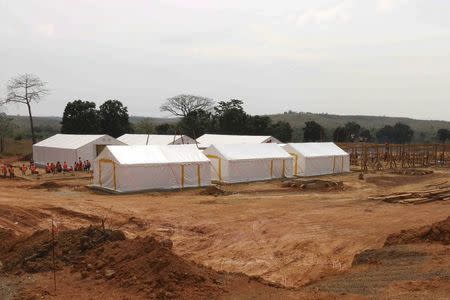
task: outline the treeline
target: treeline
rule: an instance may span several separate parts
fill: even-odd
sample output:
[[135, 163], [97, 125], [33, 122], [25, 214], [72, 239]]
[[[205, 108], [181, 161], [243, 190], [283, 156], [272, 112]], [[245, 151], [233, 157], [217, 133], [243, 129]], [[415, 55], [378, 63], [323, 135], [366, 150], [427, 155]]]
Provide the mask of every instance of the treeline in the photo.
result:
[[[108, 134], [116, 138], [125, 133], [164, 134], [185, 134], [195, 138], [205, 133], [255, 135], [271, 135], [283, 142], [293, 141], [298, 142], [302, 141], [307, 142], [323, 141], [346, 142], [406, 143], [411, 143], [415, 134], [411, 127], [400, 122], [392, 126], [388, 125], [378, 129], [361, 127], [357, 122], [349, 122], [330, 131], [315, 121], [308, 121], [303, 125], [292, 128], [289, 122], [285, 121], [274, 122], [269, 116], [250, 115], [244, 111], [243, 101], [236, 99], [225, 101], [215, 102], [208, 98], [189, 95], [180, 95], [167, 99], [161, 107], [161, 111], [170, 113], [176, 117], [172, 123], [154, 124], [150, 118], [131, 124], [127, 108], [118, 100], [108, 100], [98, 107], [94, 102], [79, 100], [68, 102], [64, 111], [61, 124], [61, 133], [84, 134]], [[22, 131], [18, 132], [12, 118], [0, 113], [0, 149], [2, 140], [6, 137], [13, 137], [17, 140], [30, 137], [30, 133]], [[54, 126], [47, 125], [43, 126], [35, 126], [35, 135], [44, 138], [56, 132]], [[436, 131], [436, 138], [439, 142], [444, 143], [450, 140], [450, 130], [442, 128]]]
[[125, 133], [166, 134], [185, 134], [195, 138], [206, 133], [260, 135], [271, 135], [285, 142], [290, 141], [292, 137], [292, 129], [289, 123], [281, 121], [275, 123], [267, 116], [251, 116], [245, 112], [242, 101], [236, 99], [218, 102], [216, 106], [213, 101], [207, 98], [188, 95], [181, 95], [168, 99], [161, 109], [181, 118], [178, 122], [155, 125], [148, 120], [142, 120], [133, 126], [129, 121], [127, 109], [119, 100], [108, 100], [97, 109], [95, 102], [76, 100], [67, 104], [63, 114], [61, 133], [84, 134], [104, 133], [116, 137]]
[[[370, 130], [361, 126], [355, 122], [347, 122], [344, 126], [340, 126], [335, 129], [333, 133], [333, 141], [341, 143], [346, 142], [367, 142], [390, 143], [395, 143], [402, 144], [411, 142], [414, 135], [414, 131], [407, 124], [397, 123], [393, 126], [387, 125], [377, 130]], [[305, 126], [303, 129], [303, 141], [307, 142], [324, 141], [324, 128], [315, 121], [305, 122]]]

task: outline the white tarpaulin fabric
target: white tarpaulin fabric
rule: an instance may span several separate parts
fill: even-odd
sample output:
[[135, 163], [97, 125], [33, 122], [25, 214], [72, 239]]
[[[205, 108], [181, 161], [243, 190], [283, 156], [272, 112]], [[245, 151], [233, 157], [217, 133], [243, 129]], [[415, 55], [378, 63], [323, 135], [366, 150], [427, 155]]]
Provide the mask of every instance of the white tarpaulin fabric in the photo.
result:
[[134, 146], [107, 146], [95, 160], [96, 169], [94, 169], [94, 186], [96, 186], [120, 192], [132, 192], [159, 189], [170, 189], [207, 186], [211, 184], [210, 165], [209, 159], [194, 145], [138, 145]]
[[88, 160], [93, 162], [95, 158], [101, 151], [105, 145], [123, 145], [123, 143], [107, 135], [87, 135], [65, 134], [57, 134], [33, 145], [33, 160], [38, 165], [45, 166], [47, 163], [66, 162], [71, 165], [80, 158], [83, 160]]
[[303, 176], [313, 176], [331, 174], [341, 173], [350, 171], [350, 161], [349, 154], [333, 143], [289, 143], [282, 147], [285, 150], [294, 157], [294, 175]]
[[211, 145], [228, 144], [251, 144], [272, 143], [281, 143], [279, 140], [271, 136], [264, 136], [242, 135], [232, 135], [210, 134], [205, 134], [197, 139], [198, 145], [199, 143], [199, 148], [205, 149]]
[[276, 144], [267, 143], [269, 144], [224, 144], [212, 145], [203, 151], [206, 156], [211, 160], [211, 176], [213, 180], [229, 183], [258, 181], [278, 178], [293, 177], [293, 157]]
[[166, 145], [189, 144], [196, 144], [196, 141], [188, 136], [184, 135], [167, 135], [145, 134], [124, 134], [118, 138], [118, 140], [128, 145]]

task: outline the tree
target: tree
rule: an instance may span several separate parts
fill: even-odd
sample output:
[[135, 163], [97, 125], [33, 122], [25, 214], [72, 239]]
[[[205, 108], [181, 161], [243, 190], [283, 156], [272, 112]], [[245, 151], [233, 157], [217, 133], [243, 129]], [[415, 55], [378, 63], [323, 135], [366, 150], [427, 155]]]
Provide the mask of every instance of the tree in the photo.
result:
[[72, 102], [68, 102], [64, 110], [62, 121], [61, 133], [72, 134], [91, 134], [100, 133], [99, 126], [99, 118], [98, 113], [96, 109], [96, 104], [93, 102], [78, 100]]
[[[336, 128], [333, 134], [333, 140], [336, 142], [354, 142], [354, 141], [362, 138], [361, 134], [365, 129], [361, 128], [361, 126], [355, 122], [348, 122], [343, 126], [345, 127], [340, 127], [340, 126]], [[367, 134], [366, 131], [365, 134]]]
[[249, 116], [245, 112], [243, 108], [243, 101], [237, 99], [233, 99], [227, 102], [221, 100], [214, 109], [215, 113], [214, 117], [215, 121], [215, 129], [217, 133], [230, 134], [244, 134], [248, 132], [248, 124]]
[[291, 125], [287, 122], [281, 121], [279, 121], [275, 123], [270, 125], [269, 133], [271, 135], [279, 140], [284, 143], [291, 141], [293, 132]]
[[333, 133], [333, 141], [336, 142], [346, 142], [348, 137], [347, 132], [344, 127], [338, 126]]
[[8, 117], [5, 113], [0, 113], [0, 153], [5, 151], [4, 144], [4, 138], [12, 133], [13, 126], [12, 122], [12, 118]]
[[401, 123], [397, 123], [393, 126], [387, 125], [377, 131], [376, 135], [379, 142], [386, 143], [400, 143], [398, 144], [410, 143], [414, 135], [414, 131], [408, 125]]
[[256, 115], [254, 116], [249, 116], [248, 119], [248, 123], [247, 125], [248, 129], [247, 133], [251, 135], [269, 135], [271, 130], [272, 120], [267, 116], [260, 116]]
[[322, 141], [324, 137], [324, 129], [321, 125], [314, 121], [307, 121], [306, 123], [305, 121], [305, 126], [303, 129], [303, 141], [306, 142], [313, 142]]
[[126, 133], [131, 133], [132, 129], [131, 125], [129, 121], [129, 117], [127, 107], [123, 106], [121, 102], [117, 100], [108, 100], [99, 107], [98, 116], [99, 114], [99, 124], [100, 132], [104, 133], [116, 138]]
[[176, 126], [172, 124], [167, 123], [163, 123], [155, 127], [156, 133], [159, 134], [176, 134], [177, 132]]
[[385, 126], [377, 131], [376, 135], [377, 139], [380, 143], [384, 143], [393, 142], [393, 132], [394, 130], [392, 126], [390, 125], [385, 125]]
[[401, 123], [396, 123], [393, 128], [394, 137], [394, 141], [401, 144], [410, 143], [414, 135], [414, 131], [408, 125]]
[[213, 124], [213, 117], [210, 112], [206, 111], [202, 109], [198, 109], [189, 113], [179, 122], [179, 126], [182, 132], [194, 138], [198, 137], [202, 135], [208, 131], [212, 130]]
[[437, 135], [438, 139], [441, 143], [445, 143], [447, 141], [445, 140], [450, 140], [450, 130], [446, 129], [440, 129], [437, 131]]
[[360, 139], [365, 142], [370, 142], [374, 139], [373, 138], [371, 131], [368, 129], [362, 128], [362, 129], [359, 136], [360, 136]]
[[169, 112], [175, 116], [179, 116], [186, 117], [189, 113], [200, 109], [205, 111], [209, 111], [214, 104], [214, 100], [204, 97], [192, 95], [183, 94], [167, 99], [164, 104], [159, 109], [164, 112]]
[[146, 118], [136, 123], [134, 127], [134, 133], [141, 134], [151, 134], [155, 132], [155, 127], [154, 125], [149, 118]]
[[39, 77], [31, 74], [22, 74], [15, 77], [10, 80], [7, 86], [7, 95], [4, 101], [5, 104], [12, 103], [18, 103], [26, 105], [28, 110], [30, 125], [32, 140], [33, 144], [36, 143], [36, 138], [34, 130], [33, 120], [31, 108], [31, 103], [37, 103], [41, 100], [44, 95], [48, 94], [49, 91], [46, 87], [46, 82], [41, 81]]

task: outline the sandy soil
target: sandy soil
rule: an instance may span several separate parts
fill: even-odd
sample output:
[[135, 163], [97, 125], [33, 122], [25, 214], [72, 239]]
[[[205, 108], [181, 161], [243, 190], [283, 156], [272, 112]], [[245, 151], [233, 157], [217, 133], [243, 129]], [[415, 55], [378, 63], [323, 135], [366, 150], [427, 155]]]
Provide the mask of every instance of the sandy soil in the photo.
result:
[[[293, 188], [283, 188], [280, 181], [222, 186], [232, 195], [224, 196], [202, 195], [202, 191], [197, 189], [174, 192], [159, 192], [130, 195], [112, 195], [91, 191], [84, 186], [90, 182], [85, 178], [73, 178], [42, 185], [48, 179], [32, 180], [18, 180], [0, 179], [0, 227], [11, 229], [17, 234], [29, 234], [40, 228], [49, 228], [51, 219], [55, 219], [61, 228], [74, 228], [104, 222], [110, 228], [123, 230], [130, 239], [137, 236], [154, 235], [172, 239], [174, 252], [184, 258], [214, 269], [260, 276], [266, 280], [297, 289], [297, 293], [303, 293], [306, 286], [315, 284], [326, 278], [350, 271], [354, 256], [364, 250], [382, 247], [388, 235], [409, 228], [433, 223], [444, 219], [450, 215], [450, 202], [435, 202], [418, 205], [402, 205], [367, 200], [368, 195], [419, 189], [430, 183], [450, 180], [450, 169], [436, 169], [434, 174], [419, 176], [409, 176], [381, 173], [366, 174], [365, 180], [358, 180], [358, 173], [320, 178], [343, 181], [346, 189], [339, 191], [303, 191]], [[326, 292], [342, 296], [366, 295], [357, 290], [330, 290]], [[404, 282], [384, 287], [391, 293], [405, 293]], [[36, 286], [46, 285], [47, 274], [32, 275]], [[426, 282], [434, 287], [442, 293], [439, 281], [432, 283]], [[117, 300], [122, 295], [118, 289]], [[92, 285], [93, 293], [97, 293], [96, 288]], [[71, 288], [79, 290], [75, 283]], [[443, 259], [450, 259], [448, 253]]]

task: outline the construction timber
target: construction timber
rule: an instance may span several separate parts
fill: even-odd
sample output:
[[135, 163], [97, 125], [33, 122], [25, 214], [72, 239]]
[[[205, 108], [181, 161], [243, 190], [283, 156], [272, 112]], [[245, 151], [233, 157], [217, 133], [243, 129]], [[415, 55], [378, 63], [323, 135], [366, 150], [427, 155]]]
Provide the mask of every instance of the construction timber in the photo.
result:
[[382, 144], [360, 143], [342, 143], [337, 145], [350, 154], [350, 163], [352, 167], [358, 167], [361, 171], [406, 168], [427, 167], [433, 166], [440, 167], [450, 167], [450, 144]]

